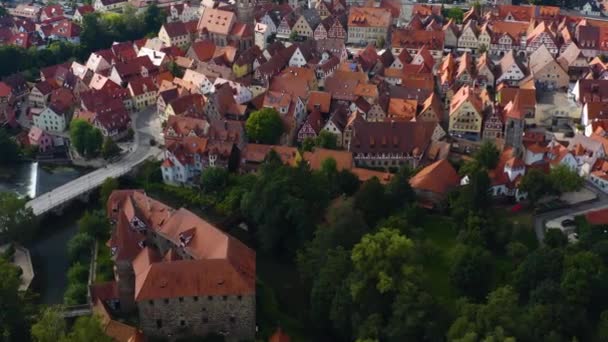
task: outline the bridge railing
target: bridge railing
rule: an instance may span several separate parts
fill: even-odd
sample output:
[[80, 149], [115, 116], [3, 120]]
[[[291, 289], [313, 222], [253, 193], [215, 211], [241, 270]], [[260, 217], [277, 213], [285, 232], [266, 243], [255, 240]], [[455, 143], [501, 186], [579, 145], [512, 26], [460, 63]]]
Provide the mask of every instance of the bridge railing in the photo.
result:
[[[110, 165], [110, 170], [104, 168], [96, 170], [91, 173], [78, 178], [51, 191], [41, 195], [27, 202], [26, 207], [32, 208], [34, 215], [40, 215], [58, 206], [62, 205], [76, 197], [91, 190], [101, 185], [106, 178], [112, 177], [116, 178], [125, 175], [138, 165], [147, 159], [147, 156], [139, 160], [132, 162], [124, 166]], [[86, 180], [85, 184], [78, 187], [74, 183], [81, 183]]]

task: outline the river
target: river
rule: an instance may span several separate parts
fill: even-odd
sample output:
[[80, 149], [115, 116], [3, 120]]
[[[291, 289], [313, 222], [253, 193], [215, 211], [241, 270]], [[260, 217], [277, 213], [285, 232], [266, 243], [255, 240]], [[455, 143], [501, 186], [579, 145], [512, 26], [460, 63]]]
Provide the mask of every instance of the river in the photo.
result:
[[[40, 295], [39, 301], [44, 304], [60, 304], [63, 300], [63, 294], [67, 285], [66, 275], [69, 265], [66, 245], [68, 241], [77, 231], [77, 221], [83, 211], [76, 204], [76, 208], [70, 208], [65, 214], [58, 216], [51, 216], [43, 220], [41, 225], [44, 229], [35, 240], [27, 245], [32, 256], [35, 274], [33, 285], [33, 290]], [[49, 191], [70, 181], [82, 175], [84, 171], [69, 167], [62, 167], [45, 168], [36, 163], [23, 163], [10, 170], [0, 170], [0, 191], [7, 191], [14, 192], [22, 196], [34, 197]]]

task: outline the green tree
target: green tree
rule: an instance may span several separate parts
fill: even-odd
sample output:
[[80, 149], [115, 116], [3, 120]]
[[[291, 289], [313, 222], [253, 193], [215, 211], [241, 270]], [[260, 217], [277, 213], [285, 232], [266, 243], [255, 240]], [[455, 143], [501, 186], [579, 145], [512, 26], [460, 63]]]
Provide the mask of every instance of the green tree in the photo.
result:
[[181, 78], [184, 74], [184, 71], [179, 67], [175, 61], [171, 61], [167, 66], [168, 71], [175, 77]]
[[478, 162], [481, 167], [486, 170], [491, 170], [495, 169], [497, 165], [499, 160], [500, 152], [493, 143], [489, 141], [485, 141], [481, 146], [478, 151], [476, 151], [474, 155], [474, 159]]
[[382, 228], [374, 234], [365, 235], [358, 244], [353, 247], [351, 258], [354, 269], [350, 286], [351, 294], [356, 301], [366, 295], [367, 290], [373, 289], [381, 294], [397, 291], [401, 287], [415, 279], [416, 267], [412, 267], [413, 249], [413, 242], [395, 229]]
[[316, 140], [310, 137], [306, 137], [302, 143], [302, 150], [306, 152], [310, 152], [313, 151], [316, 145]]
[[490, 254], [485, 250], [479, 247], [461, 245], [455, 253], [450, 270], [450, 279], [453, 285], [462, 293], [468, 296], [479, 299], [485, 295], [489, 287], [491, 279], [488, 275], [492, 273], [492, 260]]
[[584, 182], [583, 178], [578, 175], [575, 171], [570, 170], [567, 166], [563, 165], [559, 165], [552, 168], [549, 174], [549, 181], [553, 190], [559, 194], [566, 192], [574, 191], [579, 190], [582, 186]]
[[[519, 336], [523, 325], [520, 319], [522, 314], [519, 308], [517, 295], [510, 286], [503, 286], [490, 293], [485, 304], [470, 304], [466, 303], [461, 306], [460, 315], [453, 323], [447, 334], [448, 340], [453, 341], [516, 341], [512, 337]], [[502, 339], [495, 339], [497, 335]]]
[[293, 29], [289, 36], [289, 41], [294, 42], [298, 37], [298, 33], [294, 30]]
[[242, 196], [241, 210], [247, 219], [254, 224], [257, 229], [256, 235], [262, 250], [279, 254], [293, 255], [304, 243], [312, 238], [315, 225], [322, 216], [329, 201], [329, 193], [326, 185], [321, 175], [311, 172], [308, 166], [302, 162], [296, 167], [286, 166], [279, 162], [265, 161], [259, 171], [255, 181]]
[[253, 112], [246, 121], [245, 129], [250, 140], [254, 142], [266, 144], [273, 144], [277, 143], [283, 132], [283, 124], [280, 115], [275, 109], [269, 108], [263, 108], [263, 109]]
[[380, 36], [377, 38], [375, 43], [377, 48], [379, 49], [384, 48], [385, 44], [385, 38]]
[[31, 330], [33, 341], [38, 342], [58, 342], [65, 338], [66, 326], [65, 319], [60, 314], [59, 310], [54, 307], [48, 307], [42, 311], [36, 323], [32, 325]]
[[583, 307], [587, 305], [593, 293], [593, 283], [600, 279], [601, 275], [606, 271], [601, 259], [596, 255], [587, 251], [582, 251], [566, 256], [564, 262], [564, 272], [562, 277], [561, 288], [566, 297], [568, 303], [581, 305]]
[[414, 191], [409, 182], [409, 180], [413, 172], [408, 166], [404, 166], [395, 174], [393, 176], [390, 181], [386, 186], [386, 194], [388, 201], [391, 205], [392, 209], [402, 209], [405, 205], [413, 203], [416, 196]]
[[229, 178], [229, 174], [227, 170], [223, 168], [217, 167], [207, 167], [201, 174], [201, 184], [205, 192], [210, 193], [217, 193], [221, 192], [225, 190], [228, 184]]
[[20, 154], [19, 148], [17, 144], [8, 134], [3, 128], [0, 128], [0, 149], [3, 153], [0, 153], [0, 166], [9, 166], [13, 164], [19, 160], [19, 152]]
[[326, 251], [325, 259], [318, 270], [314, 278], [310, 295], [310, 315], [317, 328], [328, 331], [334, 329], [330, 316], [334, 299], [351, 270], [350, 252], [340, 247]]
[[69, 130], [71, 142], [78, 153], [82, 156], [88, 158], [97, 156], [102, 146], [103, 138], [101, 131], [82, 119], [74, 119], [70, 124], [70, 128]]
[[323, 129], [315, 139], [315, 146], [322, 148], [331, 149], [337, 149], [337, 136]]
[[157, 34], [161, 27], [166, 21], [167, 14], [158, 7], [157, 5], [153, 3], [147, 7], [143, 17], [143, 22], [147, 25], [146, 32], [149, 33]]
[[526, 192], [531, 203], [536, 203], [540, 199], [551, 191], [551, 185], [545, 173], [538, 169], [533, 168], [526, 173], [522, 178], [519, 187], [520, 190]]
[[[92, 212], [86, 211], [83, 215], [78, 222], [79, 229], [79, 233], [87, 235], [87, 236], [102, 240], [109, 238], [110, 228], [110, 224], [103, 212]], [[79, 234], [75, 235], [78, 236]]]
[[68, 270], [67, 278], [69, 284], [86, 283], [88, 279], [89, 273], [89, 267], [79, 262], [75, 262]]
[[354, 196], [354, 202], [355, 208], [361, 211], [368, 225], [373, 226], [382, 218], [387, 216], [389, 212], [391, 204], [384, 192], [384, 188], [377, 178], [374, 177], [362, 184], [362, 185]]
[[340, 247], [350, 250], [355, 244], [359, 242], [362, 236], [370, 231], [369, 227], [366, 223], [359, 211], [355, 209], [352, 198], [340, 201], [334, 206], [329, 209], [326, 218], [326, 223], [319, 227], [316, 231], [313, 239], [305, 245], [303, 249], [298, 252], [297, 260], [299, 273], [302, 278], [306, 280], [313, 280], [317, 275], [319, 270], [326, 262], [327, 255], [328, 251]]
[[111, 177], [107, 177], [103, 182], [100, 187], [100, 197], [101, 207], [105, 207], [108, 200], [112, 192], [118, 189], [119, 189], [119, 183], [118, 179]]
[[37, 230], [37, 223], [31, 208], [26, 208], [26, 198], [19, 198], [16, 194], [8, 192], [0, 192], [0, 243], [14, 240], [23, 242], [32, 238]]
[[104, 332], [102, 328], [100, 318], [97, 316], [84, 316], [78, 318], [75, 323], [67, 337], [65, 341], [59, 341], [62, 342], [79, 342], [83, 341], [96, 342], [111, 342], [114, 340], [107, 336]]
[[352, 196], [358, 190], [360, 183], [359, 178], [349, 170], [344, 169], [344, 170], [339, 171], [338, 176], [336, 181], [338, 188], [342, 194], [344, 194], [347, 196]]
[[64, 294], [64, 301], [63, 299], [65, 305], [78, 305], [86, 303], [87, 291], [87, 287], [86, 283], [72, 283], [67, 285], [68, 286]]
[[90, 257], [91, 251], [92, 246], [94, 242], [94, 238], [90, 235], [84, 232], [80, 232], [77, 234], [68, 241], [67, 248], [68, 253], [70, 260], [74, 262], [80, 260], [86, 260]]
[[102, 157], [105, 159], [109, 159], [116, 156], [120, 154], [121, 150], [120, 148], [112, 138], [106, 137], [104, 140], [101, 150]]
[[554, 229], [549, 229], [545, 232], [544, 241], [546, 245], [552, 248], [561, 248], [567, 245], [568, 241], [568, 240], [565, 234], [559, 229], [552, 228]]
[[604, 310], [600, 315], [599, 321], [597, 327], [597, 333], [596, 333], [598, 340], [603, 342], [608, 341], [608, 310]]
[[457, 7], [452, 7], [446, 10], [445, 18], [453, 19], [455, 23], [462, 23], [463, 18], [464, 16], [464, 12], [461, 8]]
[[29, 319], [27, 315], [27, 304], [24, 297], [18, 290], [21, 283], [17, 268], [0, 257], [0, 336], [3, 341], [29, 341]]
[[526, 298], [530, 295], [530, 291], [534, 289], [547, 279], [559, 283], [562, 275], [563, 255], [562, 250], [558, 249], [540, 248], [529, 254], [513, 274], [514, 282], [516, 288], [521, 296]]

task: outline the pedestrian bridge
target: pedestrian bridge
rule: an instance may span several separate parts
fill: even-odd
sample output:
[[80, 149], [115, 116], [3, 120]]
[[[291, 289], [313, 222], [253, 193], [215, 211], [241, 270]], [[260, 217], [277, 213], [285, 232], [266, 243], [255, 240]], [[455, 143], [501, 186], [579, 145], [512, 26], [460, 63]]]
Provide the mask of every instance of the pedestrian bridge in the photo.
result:
[[96, 170], [50, 191], [34, 198], [26, 203], [26, 208], [31, 208], [35, 216], [39, 216], [56, 209], [59, 209], [74, 199], [87, 195], [90, 191], [98, 187], [108, 178], [118, 178], [130, 172], [150, 156], [150, 149], [139, 149], [128, 155], [122, 160], [116, 163], [110, 164], [102, 168]]
[[80, 305], [76, 305], [63, 307], [61, 312], [61, 316], [64, 318], [73, 318], [77, 317], [90, 315], [92, 314], [92, 310], [89, 304], [84, 304]]

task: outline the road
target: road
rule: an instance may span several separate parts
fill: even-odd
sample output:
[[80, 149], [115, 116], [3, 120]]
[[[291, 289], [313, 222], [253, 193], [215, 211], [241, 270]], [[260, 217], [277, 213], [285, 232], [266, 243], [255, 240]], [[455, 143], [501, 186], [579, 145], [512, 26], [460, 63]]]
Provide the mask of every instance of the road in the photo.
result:
[[32, 208], [35, 215], [40, 215], [100, 185], [106, 178], [113, 177], [119, 177], [129, 172], [136, 166], [151, 156], [158, 156], [161, 152], [159, 148], [150, 145], [151, 139], [160, 140], [160, 123], [156, 114], [155, 108], [149, 108], [138, 113], [132, 114], [132, 124], [134, 132], [134, 141], [131, 150], [119, 160], [104, 167], [94, 171], [35, 198], [27, 203], [27, 206]]
[[545, 222], [567, 215], [576, 216], [588, 211], [608, 208], [608, 195], [598, 189], [588, 182], [585, 185], [586, 188], [594, 192], [598, 196], [597, 199], [592, 202], [571, 206], [566, 208], [560, 209], [537, 215], [535, 215], [535, 231], [538, 241], [542, 244], [544, 240], [545, 226]]

